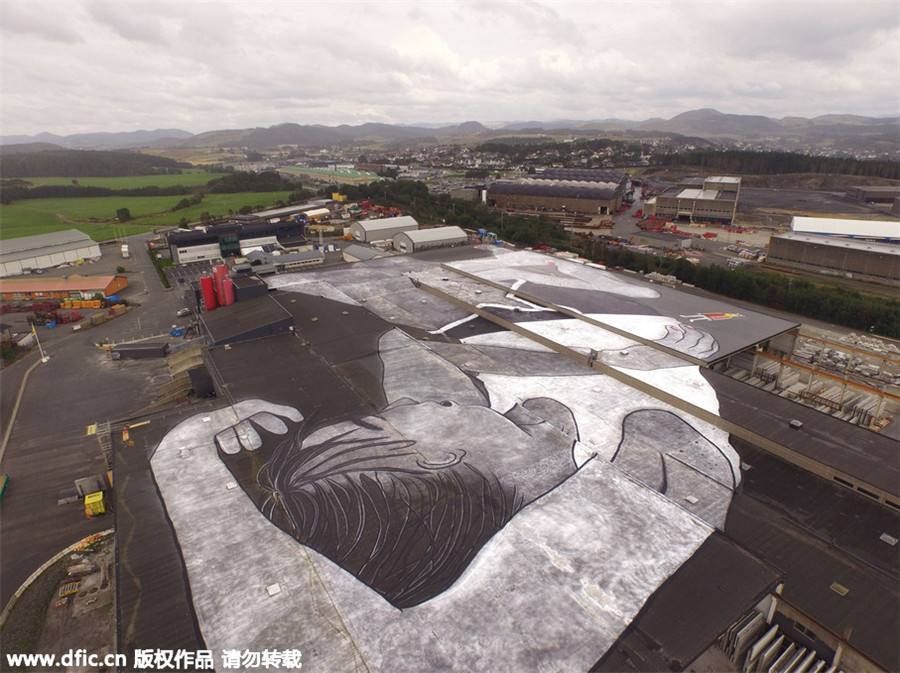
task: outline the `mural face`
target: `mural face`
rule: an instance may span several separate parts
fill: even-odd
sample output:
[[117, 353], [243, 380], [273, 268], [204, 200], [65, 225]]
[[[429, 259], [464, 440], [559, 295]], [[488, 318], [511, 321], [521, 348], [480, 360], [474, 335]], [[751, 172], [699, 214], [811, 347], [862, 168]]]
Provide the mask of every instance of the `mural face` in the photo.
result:
[[[220, 456], [261, 511], [281, 529], [350, 572], [398, 608], [409, 608], [440, 594], [456, 580], [485, 543], [519, 511], [573, 474], [576, 468], [573, 452], [575, 427], [573, 416], [565, 406], [551, 399], [528, 399], [502, 414], [490, 408], [478, 387], [462, 375], [443, 391], [441, 378], [428, 382], [427, 401], [403, 398], [374, 415], [315, 429], [303, 424], [283, 431], [280, 437], [265, 429], [274, 425], [267, 416], [252, 418], [217, 435]], [[388, 353], [397, 353], [396, 341], [409, 340], [398, 332], [383, 337]], [[263, 465], [255, 475], [248, 474], [247, 465], [258, 461]], [[255, 452], [254, 461], [242, 451]]]
[[[413, 337], [402, 329], [388, 328], [376, 341], [386, 405], [368, 414], [320, 424], [306, 410], [255, 399], [180, 423], [159, 446], [151, 463], [181, 544], [203, 635], [212, 647], [285, 646], [321, 652], [321, 670], [531, 670], [545, 666], [565, 670], [586, 670], [603, 654], [654, 591], [724, 519], [737, 479], [738, 461], [724, 433], [623, 384], [552, 354], [527, 369], [522, 363], [540, 349], [524, 337], [480, 328], [442, 344]], [[528, 328], [589, 351], [714, 412], [715, 395], [694, 367], [646, 352], [616, 336], [573, 332], [571, 321], [533, 305]], [[639, 314], [609, 314], [662, 340], [686, 341], [685, 348], [715, 349], [715, 340], [707, 333], [643, 309]], [[451, 311], [432, 332], [446, 335], [467, 328]], [[599, 301], [575, 280], [569, 302]], [[531, 289], [565, 293], [564, 282]]]

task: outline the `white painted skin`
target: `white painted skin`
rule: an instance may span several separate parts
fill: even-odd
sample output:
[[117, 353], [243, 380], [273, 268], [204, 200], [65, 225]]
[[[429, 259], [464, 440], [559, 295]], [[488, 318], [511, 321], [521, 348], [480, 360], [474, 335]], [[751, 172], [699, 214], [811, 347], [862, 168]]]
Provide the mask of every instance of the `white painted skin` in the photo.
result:
[[[709, 523], [608, 463], [621, 441], [623, 419], [639, 409], [662, 409], [685, 419], [727, 457], [734, 476], [740, 464], [724, 433], [605, 376], [518, 376], [480, 374], [489, 399], [472, 390], [466, 374], [402, 333], [383, 336], [384, 386], [389, 408], [379, 417], [399, 434], [418, 434], [423, 422], [410, 411], [449, 400], [464, 401], [463, 406], [436, 409], [440, 435], [478, 439], [480, 428], [527, 399], [545, 397], [558, 400], [573, 412], [579, 431], [573, 450], [574, 475], [520, 512], [484, 546], [461, 577], [449, 589], [425, 603], [401, 611], [330, 560], [300, 544], [269, 522], [245, 495], [217, 455], [213, 436], [222, 432], [250, 451], [257, 442], [242, 419], [273, 413], [296, 423], [302, 416], [297, 410], [257, 400], [183, 422], [167, 435], [152, 458], [153, 470], [183, 551], [197, 614], [207, 645], [213, 649], [302, 649], [305, 667], [326, 671], [389, 671], [457, 670], [476, 671], [587, 670], [611, 645], [657, 587], [689, 557], [714, 529]], [[626, 359], [621, 369], [712, 412], [719, 411], [715, 394], [693, 365], [631, 370]], [[533, 323], [547, 337], [583, 350], [622, 352], [637, 344], [604, 330], [591, 333], [561, 324]], [[597, 270], [566, 268], [565, 275], [544, 256], [537, 256], [544, 266], [532, 271], [536, 282], [597, 289]], [[645, 338], [655, 339], [675, 320], [645, 316], [607, 316]], [[466, 340], [471, 345], [505, 346], [514, 351], [547, 350], [515, 334], [501, 333]], [[509, 269], [496, 270], [497, 262], [518, 261], [516, 273], [534, 258], [497, 253], [497, 258], [480, 262], [479, 271], [494, 268], [498, 280], [509, 281]], [[304, 280], [289, 289], [356, 303], [342, 291]], [[456, 452], [421, 438], [424, 460], [439, 464]], [[655, 295], [653, 289], [603, 282], [603, 290], [634, 297]], [[507, 429], [479, 448], [496, 453], [502, 450]], [[720, 515], [730, 500], [730, 490], [709, 488], [710, 497], [721, 498]], [[277, 582], [283, 591], [270, 597], [264, 587]], [[288, 425], [269, 422], [266, 428], [277, 434]], [[427, 404], [403, 409], [408, 400]], [[358, 273], [361, 281], [375, 283], [374, 278]]]
[[[213, 437], [252, 416], [278, 435], [288, 424], [274, 421], [269, 414], [297, 422], [303, 417], [297, 410], [256, 399], [183, 422], [170, 432], [154, 454], [151, 464], [181, 545], [204, 638], [211, 648], [274, 649], [296, 648], [317, 654], [320, 670], [466, 670], [515, 671], [540, 669], [585, 670], [602, 655], [655, 589], [691, 555], [713, 529], [665, 497], [625, 476], [601, 457], [613, 451], [621, 434], [621, 420], [629, 411], [659, 404], [603, 376], [547, 377], [504, 377], [483, 375], [491, 399], [478, 413], [495, 415], [527, 398], [552, 394], [573, 409], [579, 424], [580, 470], [554, 490], [528, 506], [491, 539], [451, 588], [424, 604], [401, 611], [331, 561], [297, 543], [259, 513], [217, 457]], [[422, 421], [406, 417], [401, 404], [382, 415], [400, 432], [413, 433]], [[401, 353], [404, 338], [394, 334], [389, 352]], [[473, 432], [483, 423], [469, 411], [466, 419]], [[278, 582], [282, 593], [270, 598], [264, 587]], [[428, 350], [414, 342], [406, 346], [413, 353]], [[253, 437], [241, 432], [238, 436], [252, 448]], [[447, 406], [448, 424], [450, 415], [463, 412]], [[238, 608], [222, 610], [223, 602]]]
[[[656, 587], [690, 556], [712, 529], [652, 490], [640, 486], [604, 461], [593, 460], [562, 485], [521, 512], [483, 548], [467, 571], [451, 588], [427, 603], [400, 612], [336, 564], [299, 544], [269, 522], [234, 484], [229, 471], [217, 457], [211, 434], [236, 419], [264, 411], [275, 413], [276, 405], [255, 401], [181, 423], [161, 444], [151, 462], [182, 547], [198, 617], [207, 645], [213, 649], [302, 649], [305, 658], [316, 651], [320, 670], [353, 670], [362, 665], [373, 671], [470, 670], [517, 671], [546, 667], [556, 670], [585, 670], [606, 650]], [[282, 593], [270, 598], [264, 588], [278, 582]], [[300, 414], [290, 409], [288, 418], [295, 421]]]

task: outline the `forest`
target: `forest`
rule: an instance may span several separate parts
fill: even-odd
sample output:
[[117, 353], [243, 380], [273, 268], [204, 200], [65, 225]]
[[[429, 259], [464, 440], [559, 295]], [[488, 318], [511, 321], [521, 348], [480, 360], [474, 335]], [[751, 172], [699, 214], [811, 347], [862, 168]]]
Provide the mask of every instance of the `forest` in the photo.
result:
[[259, 173], [234, 172], [226, 176], [212, 179], [205, 185], [173, 185], [162, 187], [153, 185], [118, 189], [80, 184], [74, 178], [72, 184], [31, 186], [26, 180], [19, 178], [4, 178], [0, 198], [0, 203], [7, 204], [26, 199], [65, 198], [90, 198], [112, 196], [137, 197], [158, 196], [181, 196], [193, 194], [199, 201], [204, 193], [231, 194], [235, 193], [252, 192], [296, 191], [301, 186], [295, 181], [284, 178], [273, 170]]
[[2, 164], [0, 164], [0, 174], [4, 179], [13, 178], [42, 177], [105, 177], [178, 173], [187, 166], [180, 164], [172, 159], [133, 152], [89, 151], [85, 150], [55, 150], [33, 153], [13, 153], [7, 150], [2, 152]]
[[654, 166], [673, 167], [694, 167], [721, 173], [766, 175], [800, 173], [815, 173], [853, 175], [895, 180], [900, 178], [900, 163], [888, 161], [806, 155], [787, 152], [765, 151], [749, 151], [729, 150], [725, 151], [705, 150], [695, 150], [655, 155], [652, 162]]

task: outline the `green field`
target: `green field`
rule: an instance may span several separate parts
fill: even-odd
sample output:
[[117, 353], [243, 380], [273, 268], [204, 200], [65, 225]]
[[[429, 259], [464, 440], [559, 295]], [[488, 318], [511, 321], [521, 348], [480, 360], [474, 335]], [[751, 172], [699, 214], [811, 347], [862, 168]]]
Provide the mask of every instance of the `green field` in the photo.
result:
[[153, 226], [142, 226], [138, 224], [123, 225], [115, 222], [103, 223], [93, 223], [64, 221], [52, 213], [35, 211], [12, 205], [0, 205], [0, 239], [4, 240], [8, 239], [74, 229], [78, 229], [98, 242], [115, 238], [121, 235], [124, 228], [126, 236], [152, 230]]
[[117, 237], [115, 232], [124, 226], [115, 220], [117, 210], [127, 208], [133, 218], [125, 226], [128, 231], [126, 235], [179, 224], [183, 217], [190, 222], [200, 221], [203, 212], [218, 218], [239, 211], [244, 205], [270, 207], [280, 200], [287, 201], [291, 192], [278, 192], [223, 194], [208, 194], [200, 204], [172, 212], [168, 211], [182, 199], [178, 196], [152, 197], [112, 197], [22, 200], [10, 205], [0, 206], [0, 240], [78, 228], [97, 242]]
[[370, 172], [350, 170], [338, 170], [327, 168], [281, 167], [281, 171], [295, 174], [299, 176], [308, 176], [326, 180], [340, 184], [366, 184], [380, 179], [378, 175]]
[[[201, 185], [205, 185], [210, 181], [217, 178], [224, 177], [227, 173], [211, 173], [194, 169], [185, 169], [182, 174], [172, 175], [125, 176], [121, 177], [88, 177], [76, 178], [78, 185], [101, 187], [112, 189], [132, 189], [149, 186], [168, 187], [180, 185], [188, 187]], [[34, 186], [53, 185], [69, 185], [73, 184], [73, 178], [57, 177], [41, 178], [22, 178]]]

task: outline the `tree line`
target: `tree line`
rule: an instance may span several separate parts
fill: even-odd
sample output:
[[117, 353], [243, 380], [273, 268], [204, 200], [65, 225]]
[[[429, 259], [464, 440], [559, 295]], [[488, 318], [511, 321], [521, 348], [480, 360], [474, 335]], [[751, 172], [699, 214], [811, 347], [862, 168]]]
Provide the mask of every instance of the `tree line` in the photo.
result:
[[692, 150], [655, 155], [652, 161], [653, 165], [668, 167], [695, 167], [718, 172], [767, 175], [797, 173], [816, 173], [867, 176], [885, 179], [900, 179], [900, 162], [806, 155], [788, 152], [729, 150], [724, 151], [706, 150]]
[[190, 164], [182, 164], [172, 159], [133, 152], [124, 152], [77, 150], [51, 150], [42, 152], [17, 154], [3, 153], [0, 174], [3, 178], [46, 177], [109, 177], [166, 174], [178, 174]]
[[206, 185], [194, 186], [175, 185], [166, 187], [150, 186], [117, 189], [94, 186], [80, 185], [76, 181], [67, 185], [49, 185], [33, 186], [21, 179], [4, 179], [0, 196], [0, 203], [7, 204], [26, 199], [59, 198], [89, 198], [113, 196], [134, 197], [157, 196], [181, 196], [193, 194], [193, 197], [182, 199], [175, 209], [185, 207], [202, 199], [205, 193], [235, 193], [248, 192], [295, 191], [300, 187], [297, 181], [286, 178], [273, 171], [259, 173], [235, 172], [223, 177], [210, 180]]

